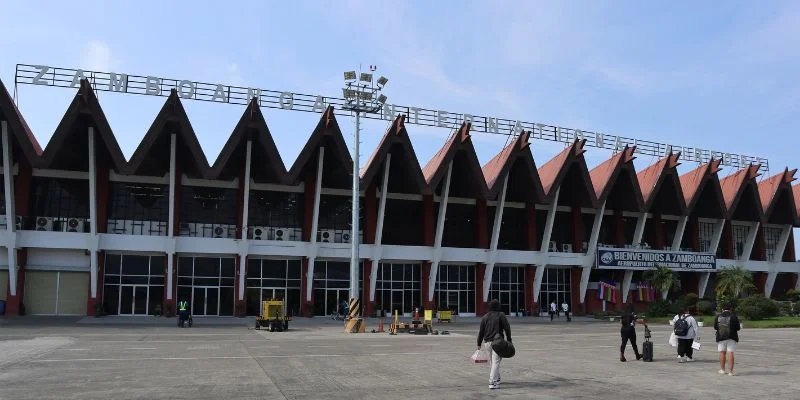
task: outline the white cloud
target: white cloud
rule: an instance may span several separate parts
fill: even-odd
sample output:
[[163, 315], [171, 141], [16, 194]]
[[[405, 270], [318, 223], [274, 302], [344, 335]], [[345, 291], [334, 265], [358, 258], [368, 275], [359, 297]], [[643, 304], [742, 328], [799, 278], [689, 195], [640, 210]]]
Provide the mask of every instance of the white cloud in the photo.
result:
[[119, 64], [112, 58], [112, 52], [108, 44], [102, 41], [96, 40], [92, 40], [87, 44], [84, 55], [83, 66], [84, 68], [97, 71], [111, 71]]

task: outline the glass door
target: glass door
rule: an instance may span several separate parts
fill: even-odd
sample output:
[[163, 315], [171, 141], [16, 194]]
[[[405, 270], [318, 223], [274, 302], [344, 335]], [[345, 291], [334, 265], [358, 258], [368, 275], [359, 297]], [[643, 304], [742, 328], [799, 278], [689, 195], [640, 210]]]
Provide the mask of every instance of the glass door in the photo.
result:
[[119, 307], [118, 311], [119, 315], [147, 315], [148, 293], [148, 287], [143, 285], [121, 285], [119, 292]]
[[510, 315], [511, 313], [511, 305], [510, 292], [506, 291], [502, 291], [500, 292], [499, 293], [499, 300], [501, 308], [501, 309], [506, 315]]
[[197, 316], [219, 316], [219, 295], [220, 291], [219, 287], [193, 287], [193, 294], [191, 310], [192, 315]]
[[191, 310], [191, 314], [194, 316], [201, 316], [205, 315], [206, 293], [206, 287], [194, 287], [193, 292]]

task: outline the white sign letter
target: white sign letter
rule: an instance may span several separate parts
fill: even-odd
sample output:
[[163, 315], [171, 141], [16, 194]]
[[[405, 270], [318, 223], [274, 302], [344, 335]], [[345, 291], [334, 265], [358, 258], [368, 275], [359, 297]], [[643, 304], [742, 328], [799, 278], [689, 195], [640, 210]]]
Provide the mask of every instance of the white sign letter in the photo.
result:
[[42, 77], [49, 71], [50, 67], [48, 66], [39, 65], [34, 67], [40, 70], [39, 71], [35, 77], [33, 78], [32, 83], [38, 85], [49, 85], [48, 81], [43, 80]]
[[621, 151], [624, 147], [623, 143], [620, 137], [616, 137], [615, 146], [615, 151]]
[[604, 138], [603, 134], [599, 133], [596, 133], [596, 138], [595, 143], [596, 141], [596, 147], [601, 148], [605, 148], [604, 142]]
[[161, 79], [156, 77], [148, 76], [146, 79], [146, 95], [160, 95], [161, 91]]
[[279, 99], [280, 107], [283, 109], [287, 109], [291, 110], [293, 107], [293, 94], [289, 92], [282, 92]]
[[81, 80], [86, 79], [83, 70], [77, 70], [74, 76], [71, 84], [70, 87], [73, 88], [77, 85], [79, 85]]
[[743, 155], [741, 155], [740, 158], [740, 168], [744, 167], [744, 166], [748, 165], [748, 163], [747, 156]]
[[447, 121], [449, 113], [445, 111], [441, 110], [437, 111], [437, 125], [440, 127], [447, 127]]
[[469, 114], [464, 114], [464, 123], [471, 124], [473, 123], [473, 115]]
[[702, 161], [702, 150], [698, 148], [695, 148], [694, 150], [694, 154], [695, 160], [699, 163], [703, 162]]
[[517, 120], [511, 131], [512, 134], [517, 135], [521, 134], [523, 130], [523, 128], [521, 122]]
[[396, 117], [396, 112], [395, 105], [383, 104], [383, 111], [382, 109], [383, 114], [383, 118], [386, 120], [394, 120]]
[[576, 140], [585, 140], [585, 138], [584, 133], [580, 130], [575, 130], [575, 136]]
[[212, 97], [212, 101], [217, 101], [217, 99], [221, 100], [223, 102], [227, 102], [227, 97], [226, 95], [224, 86], [218, 84], [216, 87], [214, 94]]
[[416, 124], [418, 123], [418, 119], [420, 108], [415, 107], [411, 107], [410, 110], [411, 110], [413, 114], [414, 122], [412, 122]]
[[247, 101], [250, 102], [254, 97], [259, 101], [260, 101], [261, 93], [261, 89], [257, 89], [249, 88], [248, 89]]
[[487, 126], [486, 128], [486, 132], [491, 133], [499, 133], [498, 128], [497, 119], [495, 118], [488, 118]]
[[322, 96], [316, 96], [315, 102], [313, 106], [313, 111], [316, 112], [324, 112], [325, 108], [325, 105]]
[[119, 75], [119, 79], [117, 73], [110, 73], [109, 78], [108, 91], [125, 92], [127, 91], [128, 78], [127, 74], [123, 74]]
[[190, 99], [194, 97], [196, 90], [196, 86], [194, 82], [187, 80], [182, 80], [178, 85], [178, 93], [180, 97], [186, 99]]
[[667, 144], [666, 146], [665, 144], [665, 151], [664, 156], [669, 156], [672, 152], [672, 145]]

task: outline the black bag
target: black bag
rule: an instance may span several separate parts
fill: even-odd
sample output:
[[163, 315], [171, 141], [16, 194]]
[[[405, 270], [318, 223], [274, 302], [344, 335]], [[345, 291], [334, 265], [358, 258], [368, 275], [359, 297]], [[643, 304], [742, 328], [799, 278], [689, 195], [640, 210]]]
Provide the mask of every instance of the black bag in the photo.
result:
[[492, 342], [492, 350], [496, 353], [502, 358], [512, 358], [515, 354], [515, 348], [512, 342], [503, 339], [502, 335], [497, 335]]
[[674, 332], [676, 336], [685, 336], [688, 334], [690, 326], [687, 320], [686, 321], [686, 316], [680, 316], [678, 320], [674, 323]]
[[653, 360], [653, 342], [647, 341], [646, 340], [643, 344], [643, 351], [642, 355], [643, 357], [643, 361], [648, 362], [652, 362]]

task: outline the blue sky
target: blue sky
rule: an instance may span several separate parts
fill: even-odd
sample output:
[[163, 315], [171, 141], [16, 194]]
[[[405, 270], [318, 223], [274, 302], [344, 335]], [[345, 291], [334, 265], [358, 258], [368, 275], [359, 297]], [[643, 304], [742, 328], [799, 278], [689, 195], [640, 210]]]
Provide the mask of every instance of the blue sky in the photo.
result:
[[[800, 57], [800, 2], [702, 2], [654, 3], [598, 1], [590, 2], [455, 2], [383, 2], [355, 0], [332, 2], [231, 2], [227, 9], [208, 1], [196, 1], [185, 7], [176, 2], [71, 2], [5, 0], [0, 7], [0, 79], [12, 88], [16, 62], [188, 79], [325, 95], [341, 94], [341, 71], [375, 63], [390, 80], [386, 91], [392, 103], [540, 122], [671, 143], [768, 157], [773, 174], [786, 167], [800, 167], [800, 160], [792, 156], [800, 142], [794, 131], [800, 119], [800, 84], [796, 78]], [[100, 93], [100, 101], [127, 157], [131, 155], [163, 103], [163, 98]], [[18, 90], [19, 106], [43, 147], [47, 142], [75, 91], [22, 85]], [[186, 101], [185, 106], [209, 161], [213, 162], [245, 107]], [[288, 169], [318, 120], [317, 115], [265, 109], [265, 117]], [[425, 164], [444, 142], [448, 130], [410, 126], [409, 132], [421, 163]], [[481, 162], [487, 162], [503, 145], [505, 139], [477, 133], [474, 138]], [[362, 163], [368, 157], [387, 125], [378, 121], [366, 123], [362, 140]], [[531, 146], [539, 166], [561, 149], [562, 145], [538, 141]], [[606, 151], [590, 149], [587, 158], [590, 168], [611, 155]], [[353, 121], [339, 119], [348, 141]], [[639, 169], [655, 161], [651, 156], [635, 160]], [[695, 167], [686, 163], [681, 170]]]

